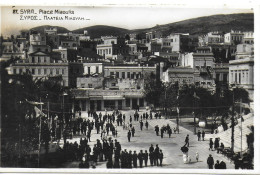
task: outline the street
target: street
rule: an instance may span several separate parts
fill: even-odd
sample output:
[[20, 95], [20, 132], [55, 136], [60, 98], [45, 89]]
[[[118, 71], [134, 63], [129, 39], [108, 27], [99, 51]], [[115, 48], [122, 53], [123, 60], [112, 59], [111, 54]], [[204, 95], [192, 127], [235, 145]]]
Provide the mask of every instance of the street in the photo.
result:
[[[189, 130], [184, 127], [180, 126], [180, 134], [172, 134], [171, 138], [169, 138], [169, 134], [165, 133], [163, 139], [161, 136], [157, 136], [153, 128], [157, 125], [160, 127], [169, 124], [171, 128], [176, 128], [176, 124], [175, 124], [173, 119], [155, 119], [154, 116], [152, 120], [148, 119], [149, 126], [148, 127], [148, 131], [144, 126], [141, 132], [140, 127], [139, 121], [132, 121], [133, 125], [135, 128], [136, 132], [134, 137], [131, 137], [131, 142], [128, 142], [127, 135], [128, 130], [124, 130], [122, 125], [117, 127], [118, 133], [117, 138], [112, 138], [117, 140], [121, 144], [122, 150], [132, 151], [136, 151], [137, 153], [141, 150], [148, 150], [152, 143], [154, 146], [157, 144], [163, 152], [164, 156], [163, 163], [163, 167], [151, 167], [148, 160], [148, 168], [162, 168], [201, 169], [207, 169], [207, 159], [210, 153], [211, 154], [215, 162], [223, 160], [226, 164], [228, 169], [234, 169], [234, 164], [221, 154], [217, 154], [217, 151], [209, 151], [209, 140], [202, 141], [198, 141], [197, 136], [193, 132]], [[188, 153], [191, 159], [191, 163], [186, 164], [183, 163], [183, 155], [180, 149], [185, 143], [184, 141], [187, 134], [189, 134], [190, 140], [189, 152]], [[100, 134], [96, 134], [94, 129], [91, 136], [91, 142], [88, 143], [92, 149], [97, 139], [100, 139]], [[120, 111], [126, 115], [126, 123], [128, 123], [130, 115], [133, 117], [134, 111], [133, 110], [129, 111]], [[65, 167], [70, 168], [74, 168], [78, 167], [78, 162], [69, 162], [64, 165]], [[98, 162], [96, 168], [106, 168], [106, 162]], [[75, 136], [74, 138], [66, 140], [74, 143], [76, 140], [79, 144], [80, 136]], [[195, 158], [196, 151], [199, 153], [199, 161], [197, 162]], [[82, 118], [88, 118], [86, 113], [82, 113]], [[139, 114], [143, 114], [146, 110], [140, 110]], [[63, 144], [63, 141], [59, 142]], [[96, 113], [99, 114], [99, 111]], [[104, 112], [101, 113], [104, 114]]]

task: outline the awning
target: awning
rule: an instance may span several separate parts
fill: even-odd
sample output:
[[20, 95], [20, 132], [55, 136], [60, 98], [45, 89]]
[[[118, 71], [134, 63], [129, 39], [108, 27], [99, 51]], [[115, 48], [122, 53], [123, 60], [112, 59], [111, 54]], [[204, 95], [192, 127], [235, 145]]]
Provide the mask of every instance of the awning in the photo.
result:
[[106, 100], [123, 100], [126, 99], [122, 96], [103, 96], [103, 99]]

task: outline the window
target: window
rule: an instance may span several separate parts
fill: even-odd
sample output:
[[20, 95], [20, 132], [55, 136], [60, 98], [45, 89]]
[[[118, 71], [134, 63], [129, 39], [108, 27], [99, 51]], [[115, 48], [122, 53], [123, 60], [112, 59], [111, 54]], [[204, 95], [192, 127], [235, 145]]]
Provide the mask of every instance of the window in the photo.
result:
[[127, 72], [127, 78], [131, 79], [130, 78], [130, 72]]
[[91, 88], [92, 88], [92, 84], [88, 84], [88, 87]]
[[59, 69], [57, 67], [56, 72], [56, 74], [59, 74]]
[[119, 78], [119, 72], [116, 72], [116, 78]]
[[116, 85], [116, 83], [112, 83], [111, 86], [115, 87]]
[[241, 73], [238, 73], [239, 77], [239, 84], [241, 84]]
[[114, 72], [110, 72], [110, 76], [113, 76], [114, 74]]
[[41, 75], [41, 69], [38, 69], [38, 75]]
[[35, 69], [32, 69], [32, 75], [36, 74], [35, 73]]
[[99, 73], [99, 66], [96, 66], [96, 73]]
[[47, 61], [46, 57], [44, 57], [44, 63], [48, 62]]
[[125, 72], [122, 72], [122, 78], [125, 79]]
[[36, 62], [35, 61], [35, 58], [33, 56], [32, 58], [32, 63]]
[[53, 72], [53, 69], [50, 69], [50, 73], [52, 76]]
[[47, 69], [44, 69], [44, 73], [46, 76], [47, 72]]
[[16, 74], [16, 69], [13, 69], [13, 74]]
[[64, 75], [65, 74], [65, 70], [63, 68], [62, 70], [62, 74]]
[[88, 68], [88, 73], [89, 75], [91, 70], [89, 66]]

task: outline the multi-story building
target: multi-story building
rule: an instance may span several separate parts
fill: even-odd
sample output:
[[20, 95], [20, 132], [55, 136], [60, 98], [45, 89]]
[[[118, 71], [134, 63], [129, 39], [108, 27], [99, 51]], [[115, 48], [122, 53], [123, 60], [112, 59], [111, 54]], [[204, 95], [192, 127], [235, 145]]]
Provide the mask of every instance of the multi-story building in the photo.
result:
[[98, 75], [96, 76], [81, 77], [77, 77], [77, 88], [90, 88], [99, 89], [103, 89], [104, 78], [103, 77], [99, 75], [98, 77]]
[[171, 42], [172, 52], [188, 52], [193, 50], [196, 45], [195, 38], [191, 36], [187, 33], [186, 34], [182, 33], [174, 33], [167, 37], [169, 38]]
[[254, 44], [254, 32], [244, 32], [243, 43], [248, 44]]
[[235, 86], [241, 87], [245, 89], [249, 92], [249, 96], [253, 101], [254, 93], [254, 56], [252, 52], [253, 46], [254, 45], [248, 44], [242, 44], [237, 46], [237, 53], [236, 60], [233, 60], [229, 61], [229, 84], [233, 84], [234, 86], [232, 87], [237, 87]]
[[158, 31], [150, 31], [152, 32], [147, 32], [146, 35], [146, 40], [149, 41], [156, 38], [162, 38], [162, 32]]
[[178, 82], [180, 85], [183, 84], [194, 84], [194, 70], [193, 68], [185, 67], [170, 67], [164, 72], [163, 73], [163, 82], [170, 82], [174, 83]]
[[19, 46], [17, 43], [11, 42], [2, 42], [2, 49], [3, 47], [1, 58], [3, 60], [8, 60], [12, 57], [17, 57], [21, 59], [25, 59], [26, 55], [24, 51], [23, 52], [23, 47]]
[[104, 65], [104, 63], [100, 62], [96, 62], [90, 63], [92, 62], [86, 62], [88, 63], [83, 63], [84, 72], [83, 75], [88, 75], [101, 74], [103, 73]]
[[215, 63], [214, 68], [214, 76], [216, 88], [216, 93], [220, 93], [220, 95], [223, 91], [224, 90], [228, 89], [229, 77], [229, 63]]
[[54, 49], [51, 51], [58, 53], [62, 54], [61, 55], [61, 60], [65, 62], [68, 61], [68, 62], [72, 62], [77, 60], [77, 50], [72, 49], [68, 48], [64, 48], [60, 47], [58, 49]]
[[243, 33], [240, 31], [235, 31], [231, 30], [231, 32], [225, 34], [224, 37], [224, 43], [227, 44], [232, 45], [236, 45], [242, 43], [243, 37], [244, 37], [244, 33]]
[[34, 33], [30, 34], [30, 40], [29, 38], [30, 42], [30, 45], [46, 45], [46, 36], [44, 34], [38, 33]]
[[205, 41], [206, 45], [211, 44], [223, 43], [224, 41], [224, 36], [217, 31], [215, 32], [210, 32], [206, 35], [205, 36]]
[[112, 59], [113, 57], [113, 55], [124, 54], [129, 53], [129, 46], [125, 44], [125, 40], [124, 38], [116, 37], [102, 37], [103, 43], [97, 45], [97, 54], [102, 56], [106, 59]]
[[168, 60], [169, 62], [172, 66], [176, 66], [180, 65], [180, 61], [182, 60], [179, 60], [180, 54], [175, 52], [168, 53], [166, 52], [154, 52], [154, 55], [159, 56], [163, 58], [169, 59]]
[[75, 98], [75, 101], [73, 101], [73, 107], [76, 106], [81, 107], [79, 108], [83, 111], [90, 111], [88, 110], [95, 111], [107, 110], [120, 109], [118, 110], [127, 109], [134, 109], [138, 106], [142, 108], [146, 106], [147, 104], [144, 98], [143, 90], [113, 90], [91, 89], [74, 89], [73, 88], [72, 93]]
[[206, 88], [211, 89], [213, 89], [215, 84], [214, 81], [213, 74], [214, 76], [214, 68], [213, 70], [214, 64], [214, 59], [213, 54], [210, 47], [198, 47], [195, 53], [193, 53], [193, 61], [194, 75], [194, 79], [195, 85]]
[[33, 79], [40, 78], [44, 78], [61, 76], [62, 77], [62, 81], [61, 83], [63, 86], [76, 87], [76, 77], [82, 75], [83, 71], [82, 63], [71, 63], [59, 61], [52, 58], [50, 53], [46, 53], [41, 51], [38, 51], [33, 53], [29, 54], [29, 58], [24, 60], [20, 60], [13, 64], [12, 63], [10, 70], [12, 75], [13, 74], [21, 74], [26, 72], [31, 74], [33, 78]]
[[143, 89], [144, 85], [144, 77], [150, 74], [151, 72], [156, 73], [156, 66], [151, 66], [153, 67], [146, 65], [147, 66], [141, 65], [117, 65], [113, 66], [105, 66], [104, 69], [104, 77], [106, 82], [105, 83], [106, 87], [112, 89]]

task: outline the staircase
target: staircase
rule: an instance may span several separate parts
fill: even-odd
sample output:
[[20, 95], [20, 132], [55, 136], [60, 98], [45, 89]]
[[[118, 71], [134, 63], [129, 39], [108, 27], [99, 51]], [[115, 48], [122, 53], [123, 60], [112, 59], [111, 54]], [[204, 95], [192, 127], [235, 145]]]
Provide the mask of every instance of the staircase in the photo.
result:
[[[245, 151], [247, 148], [247, 139], [246, 134], [247, 136], [250, 132], [251, 134], [250, 126], [254, 125], [254, 116], [251, 112], [250, 114], [243, 116], [244, 121], [242, 123], [242, 151]], [[205, 138], [208, 140], [210, 139], [208, 138], [213, 138], [213, 140], [216, 138], [220, 138], [220, 144], [221, 142], [223, 143], [225, 147], [231, 147], [231, 132], [232, 128], [229, 128], [228, 130], [220, 132], [216, 134], [206, 134]], [[234, 131], [234, 152], [240, 152], [241, 150], [241, 121], [239, 118], [238, 124], [235, 126]]]

